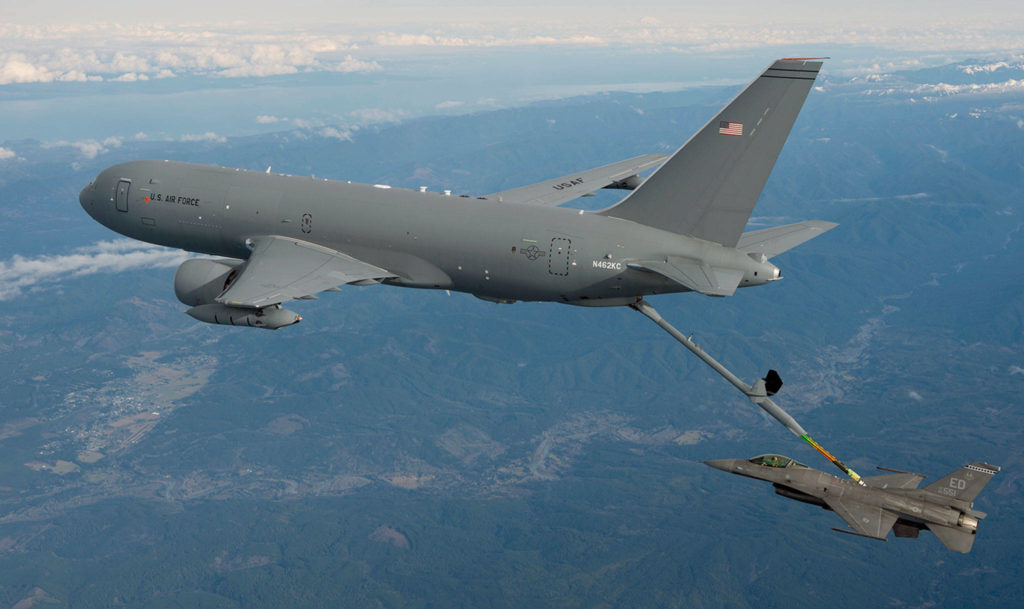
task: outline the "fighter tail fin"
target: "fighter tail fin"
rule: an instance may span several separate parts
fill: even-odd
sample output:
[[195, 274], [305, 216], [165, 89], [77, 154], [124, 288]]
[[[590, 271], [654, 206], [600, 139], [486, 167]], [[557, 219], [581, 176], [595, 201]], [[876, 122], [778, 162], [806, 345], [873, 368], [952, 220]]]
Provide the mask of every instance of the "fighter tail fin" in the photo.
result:
[[926, 486], [924, 490], [944, 496], [968, 502], [972, 502], [994, 475], [999, 471], [999, 467], [979, 462], [975, 462], [961, 468], [939, 480]]
[[818, 61], [796, 60], [778, 60], [750, 84], [706, 125], [686, 142], [672, 157], [624, 200], [600, 213], [719, 243], [731, 247], [736, 245], [808, 93], [822, 64]]

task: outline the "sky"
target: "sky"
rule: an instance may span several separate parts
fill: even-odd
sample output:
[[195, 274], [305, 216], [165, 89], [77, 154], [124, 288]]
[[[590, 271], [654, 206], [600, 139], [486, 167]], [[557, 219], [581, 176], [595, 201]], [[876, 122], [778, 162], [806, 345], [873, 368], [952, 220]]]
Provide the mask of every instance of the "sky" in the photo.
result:
[[604, 90], [673, 90], [697, 84], [738, 84], [778, 56], [830, 55], [825, 75], [878, 73], [893, 69], [939, 65], [968, 58], [998, 60], [1024, 57], [1024, 13], [1012, 2], [980, 0], [971, 3], [911, 0], [906, 2], [763, 2], [724, 0], [717, 3], [644, 0], [629, 3], [576, 0], [477, 2], [295, 0], [291, 2], [182, 0], [170, 3], [106, 0], [85, 3], [60, 0], [0, 3], [0, 163], [18, 157], [12, 139], [76, 145], [86, 157], [104, 152], [126, 138], [219, 140], [225, 137], [294, 128], [316, 128], [340, 138], [363, 125], [424, 115], [464, 113]]
[[929, 0], [838, 2], [799, 0], [780, 3], [767, 3], [754, 0], [722, 0], [716, 3], [673, 0], [638, 0], [627, 3], [602, 0], [506, 0], [485, 3], [472, 0], [437, 2], [422, 0], [295, 0], [288, 2], [264, 0], [232, 0], [212, 2], [200, 0], [179, 0], [169, 3], [147, 3], [134, 0], [102, 0], [86, 3], [69, 0], [44, 0], [30, 3], [7, 3], [0, 11], [0, 21], [39, 25], [58, 23], [210, 23], [319, 24], [328, 23], [367, 26], [410, 25], [435, 26], [474, 22], [506, 26], [514, 24], [536, 26], [556, 23], [563, 26], [602, 26], [649, 17], [680, 25], [696, 21], [718, 25], [752, 25], [770, 23], [836, 24], [840, 23], [877, 24], [888, 21], [907, 25], [913, 22], [951, 22], [970, 25], [990, 21], [1005, 22], [1019, 13], [1018, 3], [1001, 0], [976, 0], [967, 5], [961, 1]]
[[446, 51], [466, 56], [479, 49], [578, 48], [620, 48], [636, 51], [723, 54], [764, 47], [831, 49], [841, 45], [890, 49], [897, 54], [958, 51], [985, 52], [1024, 49], [1024, 14], [1013, 1], [979, 0], [966, 4], [944, 0], [892, 2], [815, 2], [800, 0], [778, 3], [726, 0], [717, 3], [655, 0], [640, 0], [630, 3], [576, 0], [431, 3], [423, 0], [390, 0], [331, 2], [324, 0], [296, 0], [291, 2], [180, 0], [168, 3], [106, 0], [84, 3], [65, 0], [44, 0], [25, 3], [5, 2], [0, 7], [0, 84], [108, 81], [128, 82], [196, 74], [226, 77], [262, 77], [305, 72], [371, 73], [380, 71], [384, 60]]

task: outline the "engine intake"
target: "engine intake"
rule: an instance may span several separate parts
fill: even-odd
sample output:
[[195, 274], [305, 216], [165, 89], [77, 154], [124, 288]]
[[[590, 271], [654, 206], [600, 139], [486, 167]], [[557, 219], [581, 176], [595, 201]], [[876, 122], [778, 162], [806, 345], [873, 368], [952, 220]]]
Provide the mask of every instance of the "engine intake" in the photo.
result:
[[175, 296], [184, 304], [193, 307], [215, 303], [215, 299], [229, 287], [239, 275], [245, 262], [240, 260], [222, 259], [200, 259], [187, 260], [179, 266], [175, 274], [174, 283]]

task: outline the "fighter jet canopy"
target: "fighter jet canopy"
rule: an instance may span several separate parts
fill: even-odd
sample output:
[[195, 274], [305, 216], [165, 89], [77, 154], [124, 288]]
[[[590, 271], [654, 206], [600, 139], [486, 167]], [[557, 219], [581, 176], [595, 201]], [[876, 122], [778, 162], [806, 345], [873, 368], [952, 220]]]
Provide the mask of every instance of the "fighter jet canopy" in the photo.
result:
[[751, 458], [748, 461], [756, 465], [779, 468], [798, 467], [807, 467], [807, 466], [783, 455], [771, 454], [767, 454]]

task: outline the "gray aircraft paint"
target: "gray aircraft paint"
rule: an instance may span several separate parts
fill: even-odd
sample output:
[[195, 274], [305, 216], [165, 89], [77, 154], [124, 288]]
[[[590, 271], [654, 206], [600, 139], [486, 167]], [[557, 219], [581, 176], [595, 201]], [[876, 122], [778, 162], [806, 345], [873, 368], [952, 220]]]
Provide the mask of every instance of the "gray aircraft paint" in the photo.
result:
[[998, 467], [984, 463], [971, 463], [924, 488], [917, 488], [924, 475], [885, 469], [890, 473], [863, 478], [863, 485], [822, 472], [780, 455], [762, 455], [751, 459], [732, 459], [705, 461], [713, 468], [751, 478], [772, 482], [777, 494], [834, 511], [851, 526], [852, 530], [834, 529], [883, 541], [892, 529], [898, 537], [917, 537], [920, 530], [928, 528], [951, 550], [967, 554], [972, 548], [979, 523], [987, 514], [973, 509], [973, 500], [998, 471]]
[[[764, 252], [778, 253], [835, 226], [824, 222], [791, 225], [807, 236], [764, 237], [754, 247], [733, 248], [821, 63], [806, 61], [775, 62], [719, 114], [751, 122], [743, 135], [720, 134], [714, 121], [696, 135], [644, 184], [614, 163], [605, 176], [604, 186], [637, 189], [620, 204], [598, 213], [515, 202], [516, 190], [483, 197], [468, 197], [167, 161], [134, 161], [107, 168], [79, 195], [82, 206], [93, 218], [117, 232], [144, 241], [248, 262], [236, 267], [249, 289], [263, 285], [266, 294], [235, 301], [228, 290], [214, 302], [237, 309], [262, 307], [305, 295], [283, 288], [297, 281], [318, 291], [341, 284], [372, 279], [400, 286], [461, 291], [499, 302], [546, 301], [602, 306], [630, 304], [645, 295], [695, 290], [714, 295], [730, 295], [735, 288], [765, 284], [780, 277]], [[325, 248], [339, 260], [329, 273], [316, 267]], [[273, 237], [291, 240], [291, 250], [260, 245]], [[799, 70], [800, 78], [776, 78], [781, 70]], [[291, 259], [255, 260], [288, 251]], [[696, 222], [686, 214], [692, 207], [703, 210]], [[703, 158], [696, 176], [690, 158]], [[644, 167], [661, 159], [638, 157]], [[602, 173], [600, 168], [584, 173], [589, 177]], [[558, 180], [536, 186], [559, 187]], [[720, 170], [709, 174], [709, 161]]]
[[777, 61], [701, 129], [641, 187], [619, 204], [601, 213], [655, 226], [730, 246], [735, 246], [821, 66], [820, 62], [798, 61]]

